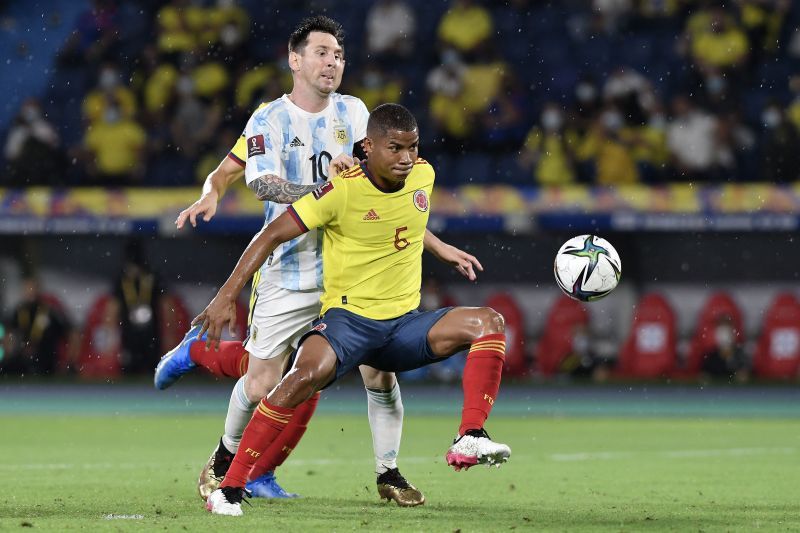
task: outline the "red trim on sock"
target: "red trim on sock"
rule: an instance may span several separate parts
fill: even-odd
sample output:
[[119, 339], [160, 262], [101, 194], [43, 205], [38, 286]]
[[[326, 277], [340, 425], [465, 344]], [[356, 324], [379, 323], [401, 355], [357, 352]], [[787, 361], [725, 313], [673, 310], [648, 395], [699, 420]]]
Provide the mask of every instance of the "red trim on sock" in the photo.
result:
[[255, 463], [277, 438], [286, 427], [291, 419], [295, 409], [276, 406], [263, 399], [257, 407], [243, 434], [238, 450], [220, 487], [232, 486], [237, 487], [244, 487], [248, 479], [249, 474]]
[[464, 397], [461, 424], [459, 428], [459, 435], [463, 435], [467, 431], [473, 429], [481, 429], [490, 413], [499, 389], [505, 355], [505, 334], [490, 334], [473, 341], [466, 362], [462, 379], [462, 385]]
[[215, 376], [239, 378], [246, 373], [249, 361], [249, 357], [242, 343], [238, 341], [222, 341], [219, 346], [219, 350], [207, 349], [205, 341], [194, 341], [190, 347], [190, 357], [193, 362], [203, 367]]
[[254, 479], [279, 467], [289, 456], [302, 438], [307, 428], [308, 423], [312, 417], [319, 401], [320, 394], [318, 391], [310, 398], [295, 408], [294, 414], [284, 429], [257, 461], [250, 474], [250, 479]]

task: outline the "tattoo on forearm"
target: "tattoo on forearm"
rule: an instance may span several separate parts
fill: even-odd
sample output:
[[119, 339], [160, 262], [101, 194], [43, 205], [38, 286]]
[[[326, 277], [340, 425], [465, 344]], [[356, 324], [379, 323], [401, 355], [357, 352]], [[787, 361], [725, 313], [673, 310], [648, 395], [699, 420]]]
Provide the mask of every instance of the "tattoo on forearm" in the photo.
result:
[[291, 203], [297, 200], [306, 194], [316, 189], [318, 185], [302, 185], [291, 183], [284, 179], [274, 175], [266, 175], [258, 178], [247, 185], [255, 194], [258, 199], [262, 201], [269, 201], [279, 203]]

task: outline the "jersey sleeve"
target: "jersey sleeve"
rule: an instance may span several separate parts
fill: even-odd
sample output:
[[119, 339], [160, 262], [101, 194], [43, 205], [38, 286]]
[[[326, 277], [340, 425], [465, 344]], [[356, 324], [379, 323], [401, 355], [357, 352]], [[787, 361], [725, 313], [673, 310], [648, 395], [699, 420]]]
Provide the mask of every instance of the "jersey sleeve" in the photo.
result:
[[325, 183], [315, 190], [299, 199], [289, 206], [288, 211], [304, 231], [334, 223], [345, 208], [347, 195], [343, 181], [337, 177]]
[[354, 142], [359, 142], [366, 137], [367, 125], [369, 117], [369, 112], [366, 106], [362, 100], [356, 98], [353, 122], [353, 128]]
[[248, 184], [261, 176], [269, 174], [281, 176], [281, 154], [280, 135], [276, 128], [272, 125], [263, 111], [256, 111], [249, 120], [245, 130], [245, 152], [246, 158], [245, 177]]
[[245, 168], [247, 156], [247, 149], [246, 134], [243, 132], [241, 136], [237, 140], [235, 144], [230, 151], [228, 157]]

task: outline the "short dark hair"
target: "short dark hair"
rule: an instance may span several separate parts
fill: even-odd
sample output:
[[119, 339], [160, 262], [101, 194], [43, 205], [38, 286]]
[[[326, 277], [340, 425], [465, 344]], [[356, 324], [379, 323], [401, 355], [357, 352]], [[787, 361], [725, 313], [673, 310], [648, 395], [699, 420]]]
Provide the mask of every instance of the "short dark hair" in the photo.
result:
[[309, 34], [312, 32], [328, 33], [336, 38], [338, 44], [343, 47], [345, 33], [341, 24], [327, 16], [318, 15], [303, 19], [294, 30], [290, 36], [288, 46], [290, 52], [302, 53], [303, 49], [308, 41]]
[[373, 110], [370, 115], [367, 126], [367, 136], [372, 137], [375, 135], [384, 135], [390, 130], [395, 130], [407, 132], [413, 131], [417, 129], [417, 121], [411, 112], [402, 105], [394, 103], [387, 103], [380, 105]]

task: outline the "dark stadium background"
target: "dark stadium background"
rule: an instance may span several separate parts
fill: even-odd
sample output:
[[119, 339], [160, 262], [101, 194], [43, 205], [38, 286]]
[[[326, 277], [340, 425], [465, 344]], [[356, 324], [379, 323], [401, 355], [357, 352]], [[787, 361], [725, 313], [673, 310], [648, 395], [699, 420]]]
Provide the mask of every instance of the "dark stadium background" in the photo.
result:
[[[371, 2], [68, 1], [0, 3], [3, 102], [0, 106], [0, 135], [4, 140], [0, 188], [0, 307], [5, 341], [0, 373], [8, 383], [43, 373], [88, 380], [116, 380], [124, 375], [148, 376], [157, 356], [179, 339], [186, 322], [204, 307], [262, 221], [260, 205], [243, 186], [232, 188], [212, 222], [176, 232], [174, 217], [198, 197], [203, 178], [229, 150], [257, 103], [280, 96], [286, 86], [285, 41], [291, 27], [309, 13], [329, 13], [345, 26], [347, 63], [341, 92], [359, 95], [371, 106], [388, 99], [412, 108], [420, 122], [423, 155], [438, 171], [431, 227], [441, 238], [475, 254], [486, 267], [476, 284], [466, 283], [444, 266], [425, 257], [427, 301], [479, 306], [498, 296], [518, 312], [513, 334], [525, 343], [514, 352], [508, 373], [523, 382], [562, 379], [749, 382], [796, 382], [800, 365], [800, 304], [797, 300], [798, 254], [795, 239], [800, 219], [800, 8], [787, 1], [567, 1], [399, 2], [413, 18], [400, 45], [369, 44], [374, 34], [388, 31], [372, 19]], [[565, 239], [583, 233], [599, 233], [615, 245], [623, 261], [623, 281], [614, 294], [579, 311], [562, 309], [552, 272], [553, 255]], [[119, 313], [124, 291], [117, 289], [125, 260], [136, 263], [157, 280], [150, 330], [156, 338], [127, 347]], [[20, 355], [20, 332], [13, 341], [15, 314], [24, 302], [25, 278], [37, 279], [40, 298], [63, 326], [40, 353]], [[739, 362], [735, 368], [704, 372], [700, 347], [712, 350], [719, 317], [709, 299], [722, 291], [734, 302], [733, 332]], [[635, 348], [642, 323], [669, 332], [657, 349], [658, 365], [618, 364], [623, 350], [633, 359], [650, 357]], [[96, 152], [121, 120], [128, 125], [112, 155], [133, 161], [122, 168], [105, 168]], [[450, 8], [473, 8], [467, 27], [451, 20], [458, 43], [449, 43], [441, 28]], [[460, 365], [455, 361], [445, 369], [405, 377], [427, 381], [456, 379]], [[699, 156], [683, 141], [690, 131], [714, 145]], [[648, 316], [642, 298], [655, 294], [665, 307]], [[540, 361], [543, 349], [557, 360], [545, 371]], [[549, 172], [539, 164], [547, 162], [567, 172]], [[689, 117], [680, 110], [686, 99], [694, 109]], [[87, 135], [102, 130], [98, 148]], [[561, 126], [552, 130], [553, 110], [561, 117]]]

